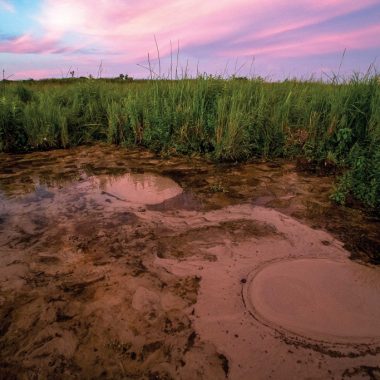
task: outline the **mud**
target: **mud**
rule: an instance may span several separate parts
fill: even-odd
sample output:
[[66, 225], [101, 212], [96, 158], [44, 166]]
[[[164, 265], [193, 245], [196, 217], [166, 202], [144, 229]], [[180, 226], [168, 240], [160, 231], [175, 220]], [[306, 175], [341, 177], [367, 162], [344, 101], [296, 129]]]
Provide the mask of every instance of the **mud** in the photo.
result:
[[244, 293], [245, 301], [253, 315], [267, 324], [273, 324], [277, 330], [281, 328], [294, 334], [311, 337], [315, 340], [328, 340], [337, 342], [366, 343], [380, 342], [380, 305], [377, 301], [379, 296], [380, 286], [380, 271], [375, 271], [370, 268], [343, 261], [334, 261], [330, 259], [311, 259], [283, 260], [263, 267], [250, 273], [250, 279]]
[[[0, 155], [0, 379], [81, 379], [85, 378], [214, 379], [375, 378], [379, 377], [380, 348], [377, 303], [373, 301], [379, 289], [379, 268], [372, 265], [377, 259], [380, 238], [378, 220], [359, 209], [334, 207], [328, 200], [333, 178], [297, 172], [295, 165], [286, 162], [216, 165], [196, 157], [163, 159], [145, 151], [131, 151], [102, 145], [24, 155]], [[297, 281], [308, 283], [308, 275], [289, 264], [305, 260], [313, 269], [314, 298], [304, 293], [304, 309], [300, 305], [303, 295], [293, 289]], [[338, 263], [347, 268], [337, 276], [313, 264], [315, 260]], [[310, 331], [310, 305], [320, 312], [320, 329]], [[338, 334], [331, 334], [339, 314], [350, 320]], [[324, 300], [318, 291], [329, 292], [329, 281], [339, 281], [343, 283]], [[261, 280], [262, 292], [251, 297], [252, 285]], [[253, 275], [257, 272], [270, 275], [267, 280]], [[331, 325], [324, 322], [329, 314], [334, 319]], [[298, 318], [289, 318], [289, 308]], [[349, 261], [350, 254], [360, 262]]]

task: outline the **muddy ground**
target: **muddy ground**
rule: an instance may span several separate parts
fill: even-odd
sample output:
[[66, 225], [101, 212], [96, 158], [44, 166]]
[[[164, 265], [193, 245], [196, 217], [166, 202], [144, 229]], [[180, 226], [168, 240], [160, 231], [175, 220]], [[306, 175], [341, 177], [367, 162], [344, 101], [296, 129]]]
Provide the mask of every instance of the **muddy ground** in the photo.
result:
[[[0, 379], [295, 379], [380, 378], [380, 333], [375, 321], [370, 335], [340, 339], [327, 334], [318, 339], [312, 334], [298, 332], [258, 312], [247, 298], [257, 270], [274, 263], [305, 259], [326, 259], [349, 265], [353, 285], [340, 298], [350, 298], [350, 292], [360, 288], [360, 303], [355, 306], [361, 313], [347, 312], [352, 324], [360, 314], [372, 321], [379, 309], [371, 307], [369, 294], [380, 290], [380, 268], [375, 266], [380, 245], [379, 220], [357, 208], [337, 207], [328, 202], [333, 178], [300, 172], [293, 163], [283, 162], [216, 165], [199, 158], [161, 158], [145, 151], [131, 151], [106, 145], [22, 155], [0, 155]], [[289, 302], [299, 307], [289, 291]], [[130, 196], [121, 192], [125, 185]], [[298, 291], [297, 300], [303, 297]]]

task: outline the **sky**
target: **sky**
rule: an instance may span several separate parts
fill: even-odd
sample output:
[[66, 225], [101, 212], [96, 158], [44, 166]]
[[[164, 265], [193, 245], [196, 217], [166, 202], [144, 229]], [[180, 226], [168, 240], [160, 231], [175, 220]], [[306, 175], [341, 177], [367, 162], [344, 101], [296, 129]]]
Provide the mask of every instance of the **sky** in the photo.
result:
[[144, 78], [150, 75], [149, 65], [154, 74], [163, 77], [175, 77], [175, 71], [179, 76], [186, 72], [192, 76], [203, 73], [227, 76], [260, 76], [274, 80], [292, 77], [304, 78], [328, 78], [332, 73], [346, 75], [356, 72], [366, 72], [371, 64], [380, 70], [380, 0], [158, 0], [0, 0], [0, 69], [8, 79], [67, 77], [72, 70], [75, 76], [114, 77], [122, 73], [137, 78]]

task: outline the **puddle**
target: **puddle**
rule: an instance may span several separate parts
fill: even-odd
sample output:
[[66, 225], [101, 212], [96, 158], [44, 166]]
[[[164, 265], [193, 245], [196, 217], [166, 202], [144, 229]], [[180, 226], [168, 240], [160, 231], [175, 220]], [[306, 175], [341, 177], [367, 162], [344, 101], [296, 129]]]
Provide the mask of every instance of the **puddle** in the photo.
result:
[[161, 203], [182, 193], [181, 187], [170, 178], [151, 173], [144, 173], [140, 174], [136, 173], [128, 173], [118, 177], [104, 177], [100, 179], [99, 184], [100, 189], [106, 194], [123, 201], [138, 204], [152, 205]]
[[318, 340], [348, 343], [372, 343], [380, 340], [380, 305], [379, 301], [380, 287], [380, 272], [368, 267], [348, 262], [333, 261], [328, 259], [300, 259], [273, 263], [269, 264], [250, 274], [248, 282], [244, 289], [245, 302], [255, 318], [262, 320], [265, 324], [297, 334], [301, 336]]

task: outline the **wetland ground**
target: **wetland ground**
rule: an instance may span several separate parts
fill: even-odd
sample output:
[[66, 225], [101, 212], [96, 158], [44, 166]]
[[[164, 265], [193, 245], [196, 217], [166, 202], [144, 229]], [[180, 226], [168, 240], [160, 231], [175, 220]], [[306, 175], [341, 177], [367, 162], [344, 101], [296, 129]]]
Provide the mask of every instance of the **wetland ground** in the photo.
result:
[[[329, 199], [333, 177], [302, 172], [295, 164], [285, 160], [239, 164], [217, 164], [196, 158], [173, 157], [164, 159], [144, 150], [129, 150], [113, 146], [95, 145], [62, 150], [26, 154], [0, 154], [0, 379], [225, 379], [376, 379], [380, 378], [380, 311], [375, 299], [380, 289], [380, 270], [377, 266], [380, 243], [378, 219], [359, 209], [334, 206]], [[347, 287], [334, 286], [340, 278]], [[327, 296], [322, 301], [319, 283]], [[341, 321], [345, 323], [337, 333], [335, 328]]]

